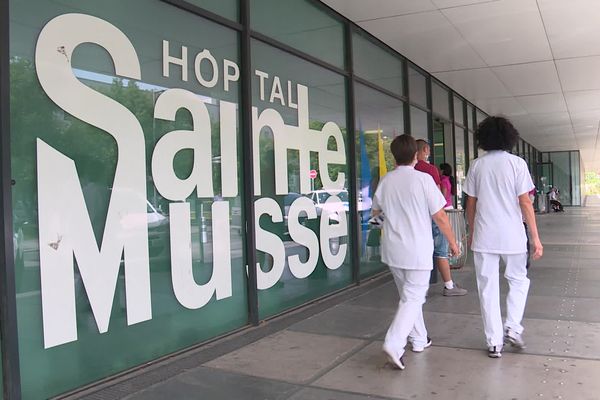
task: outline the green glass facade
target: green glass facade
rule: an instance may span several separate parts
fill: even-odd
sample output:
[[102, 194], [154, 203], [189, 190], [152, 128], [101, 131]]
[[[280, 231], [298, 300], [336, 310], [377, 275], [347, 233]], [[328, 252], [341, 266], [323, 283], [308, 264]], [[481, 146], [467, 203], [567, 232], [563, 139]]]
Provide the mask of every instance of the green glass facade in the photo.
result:
[[539, 170], [540, 178], [547, 192], [554, 186], [559, 190], [559, 199], [563, 205], [572, 206], [581, 206], [581, 173], [580, 156], [579, 151], [558, 151], [554, 152], [546, 152], [542, 153], [543, 162]]
[[[11, 123], [2, 133], [11, 145], [3, 150], [10, 163], [10, 194], [14, 255], [7, 265], [16, 275], [5, 290], [15, 301], [16, 322], [12, 344], [18, 343], [17, 357], [2, 353], [20, 381], [4, 382], [5, 393], [20, 393], [24, 399], [46, 398], [69, 392], [168, 355], [249, 326], [351, 286], [386, 270], [380, 259], [380, 231], [368, 225], [372, 198], [380, 178], [395, 166], [388, 146], [395, 136], [407, 133], [433, 143], [433, 163], [451, 163], [459, 188], [477, 151], [473, 130], [486, 114], [369, 34], [315, 1], [234, 0], [59, 2], [9, 0], [10, 12], [2, 21], [10, 30], [2, 63], [9, 68], [1, 83], [10, 87], [10, 96], [2, 97], [2, 119]], [[571, 155], [566, 166], [580, 163]]]

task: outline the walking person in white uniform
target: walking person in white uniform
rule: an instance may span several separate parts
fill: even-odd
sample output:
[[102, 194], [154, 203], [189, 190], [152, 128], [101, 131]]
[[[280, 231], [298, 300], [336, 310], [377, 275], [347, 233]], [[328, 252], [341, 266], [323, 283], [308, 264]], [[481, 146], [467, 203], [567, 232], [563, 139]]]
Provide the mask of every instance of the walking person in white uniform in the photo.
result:
[[382, 250], [382, 261], [389, 266], [398, 289], [400, 299], [398, 309], [385, 338], [383, 349], [391, 363], [401, 370], [405, 368], [403, 356], [407, 342], [411, 340], [413, 351], [420, 352], [431, 345], [431, 341], [428, 337], [423, 318], [422, 307], [429, 284], [430, 271], [433, 267], [433, 243], [431, 219], [435, 221], [449, 242], [452, 255], [458, 255], [459, 251], [447, 216], [444, 210], [446, 201], [430, 176], [413, 169], [416, 162], [417, 146], [415, 139], [408, 135], [400, 135], [391, 142], [391, 151], [395, 159], [397, 167], [382, 178], [374, 196], [372, 210], [376, 219], [383, 217]]
[[[534, 187], [525, 161], [521, 158], [508, 153], [518, 141], [519, 133], [506, 118], [492, 116], [485, 119], [476, 130], [477, 145], [488, 153], [474, 161], [467, 175], [464, 191], [468, 196], [466, 207], [467, 218], [470, 229], [469, 244], [473, 252], [482, 315], [489, 357], [500, 358], [505, 341], [518, 348], [525, 348], [525, 343], [521, 336], [524, 329], [521, 324], [524, 312], [530, 281], [527, 277], [527, 240], [523, 222], [523, 218], [529, 227], [534, 250], [533, 259], [539, 259], [543, 253], [543, 248], [539, 238], [533, 207], [528, 194]], [[504, 276], [508, 280], [509, 288], [507, 299], [507, 315], [503, 331], [500, 307], [499, 278], [500, 258], [504, 261], [506, 268]]]

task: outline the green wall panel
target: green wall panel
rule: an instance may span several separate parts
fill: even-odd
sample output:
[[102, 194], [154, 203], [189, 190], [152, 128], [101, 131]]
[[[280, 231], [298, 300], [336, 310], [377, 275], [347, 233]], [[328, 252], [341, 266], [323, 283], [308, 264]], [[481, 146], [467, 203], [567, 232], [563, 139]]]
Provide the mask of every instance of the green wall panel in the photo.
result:
[[[227, 122], [233, 143], [239, 143], [237, 113], [240, 81], [232, 79], [225, 91], [225, 60], [229, 60], [231, 74], [239, 60], [238, 33], [158, 1], [72, 1], [54, 2], [32, 1], [11, 1], [10, 84], [14, 227], [16, 250], [16, 287], [23, 398], [28, 399], [51, 397], [241, 327], [247, 323], [246, 272], [242, 238], [239, 146], [230, 145], [228, 154], [222, 151], [220, 118], [224, 101], [231, 103]], [[128, 311], [138, 308], [135, 281], [126, 277], [127, 265], [139, 262], [125, 250], [125, 262], [107, 258], [92, 271], [108, 279], [92, 281], [93, 272], [82, 273], [81, 267], [92, 268], [80, 251], [70, 279], [57, 278], [50, 263], [40, 266], [40, 255], [63, 249], [86, 235], [85, 231], [72, 230], [65, 221], [55, 239], [39, 243], [41, 227], [58, 214], [68, 217], [78, 192], [82, 194], [91, 227], [91, 241], [104, 250], [111, 238], [104, 237], [107, 215], [114, 199], [142, 181], [141, 213], [116, 216], [112, 221], [125, 236], [147, 225], [149, 288], [142, 282], [141, 291], [149, 290], [151, 316], [128, 322]], [[231, 264], [230, 293], [222, 293], [218, 301], [214, 295], [202, 306], [180, 303], [187, 289], [175, 289], [171, 264], [172, 226], [176, 226], [172, 206], [189, 205], [190, 213], [185, 225], [189, 226], [191, 272], [186, 281], [193, 287], [207, 283], [215, 271], [228, 269], [226, 264], [213, 262], [224, 244]], [[211, 151], [207, 162], [205, 153], [195, 156], [191, 148], [176, 152], [172, 165], [173, 173], [182, 181], [191, 175], [202, 157], [205, 174], [214, 186], [207, 196], [206, 182], [174, 201], [166, 184], [159, 184], [151, 168], [158, 142], [175, 130], [197, 130]], [[167, 100], [169, 88], [183, 89], [194, 110], [206, 109], [209, 125], [193, 121], [191, 111], [180, 108], [171, 121], [153, 116], [158, 100], [180, 107], [182, 99]], [[65, 194], [67, 178], [61, 176], [68, 168], [57, 165], [41, 169], [44, 152], [40, 153], [38, 139], [60, 160], [72, 160], [76, 169], [77, 189]], [[83, 103], [87, 117], [63, 110], [71, 93], [61, 71], [69, 67], [82, 85], [91, 89], [87, 95], [77, 96], [71, 108]], [[122, 128], [125, 113], [140, 123], [144, 141], [132, 142], [114, 140], [114, 132]], [[42, 296], [56, 294], [57, 283], [75, 298], [76, 325], [69, 324], [70, 306], [52, 307]], [[218, 82], [213, 86], [199, 82], [198, 73], [208, 81], [215, 71], [205, 59], [196, 70], [194, 57], [206, 48], [217, 63]], [[221, 229], [218, 242], [211, 208], [218, 201], [229, 209], [224, 220], [229, 230]], [[110, 316], [107, 332], [99, 333], [99, 296], [108, 296]], [[168, 77], [163, 70], [163, 41], [167, 41], [168, 56], [182, 59], [185, 45], [188, 57], [184, 68], [173, 62], [168, 65]], [[55, 183], [51, 197], [38, 202], [39, 181]], [[53, 201], [52, 196], [67, 200], [56, 205], [56, 210], [37, 212], [41, 204]], [[133, 79], [121, 76], [132, 64], [139, 63], [140, 77]], [[83, 43], [72, 49], [69, 45], [84, 32], [86, 42], [104, 40], [104, 44]], [[61, 326], [75, 330], [76, 336], [65, 341]], [[220, 161], [230, 160], [227, 171], [236, 175], [224, 176]], [[52, 36], [41, 28], [59, 26], [63, 28]], [[234, 192], [225, 193], [224, 182], [233, 181]], [[142, 178], [131, 182], [126, 179], [140, 169]], [[59, 84], [59, 90], [52, 97], [45, 88]], [[116, 100], [120, 111], [115, 113], [108, 100]], [[92, 89], [103, 103], [92, 103]], [[89, 301], [94, 289], [103, 293]], [[132, 56], [123, 68], [124, 53]], [[117, 278], [113, 296], [110, 280]], [[134, 53], [121, 43], [130, 41]], [[37, 63], [35, 53], [46, 55]], [[133, 153], [144, 155], [141, 159], [130, 157]], [[118, 63], [122, 69], [119, 75], [114, 68]], [[67, 19], [53, 19], [68, 13]], [[123, 137], [135, 134], [125, 130]], [[59, 337], [52, 337], [53, 328]]]

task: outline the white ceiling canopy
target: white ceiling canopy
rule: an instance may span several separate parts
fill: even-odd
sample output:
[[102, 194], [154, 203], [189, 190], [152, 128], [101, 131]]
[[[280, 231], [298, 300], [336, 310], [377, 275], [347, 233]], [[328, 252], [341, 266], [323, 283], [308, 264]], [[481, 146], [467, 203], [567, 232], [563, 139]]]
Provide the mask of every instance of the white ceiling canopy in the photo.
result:
[[356, 0], [321, 0], [326, 4], [353, 21], [455, 90], [489, 114], [502, 114], [511, 118], [526, 140], [542, 151], [561, 150], [580, 150], [586, 169], [599, 171], [600, 153], [597, 149], [600, 129], [600, 0], [594, 0]]

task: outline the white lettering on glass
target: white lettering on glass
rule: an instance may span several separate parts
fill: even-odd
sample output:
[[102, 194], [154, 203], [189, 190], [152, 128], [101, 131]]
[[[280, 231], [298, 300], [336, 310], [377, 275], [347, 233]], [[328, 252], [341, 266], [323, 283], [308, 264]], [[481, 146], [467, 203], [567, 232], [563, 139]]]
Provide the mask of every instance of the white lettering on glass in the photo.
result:
[[[204, 50], [197, 54], [195, 60], [195, 70], [196, 78], [200, 84], [202, 84], [204, 87], [211, 88], [217, 85], [219, 74], [218, 65], [216, 59], [212, 55], [209, 50]], [[210, 80], [205, 79], [202, 74], [201, 69], [201, 65], [203, 60], [207, 60], [210, 64], [212, 69], [212, 76]]]
[[170, 55], [170, 50], [169, 48], [170, 44], [168, 40], [163, 40], [163, 77], [170, 77], [170, 70], [169, 64], [179, 65], [181, 68], [182, 80], [188, 82], [188, 65], [187, 50], [188, 50], [186, 46], [181, 46], [181, 58], [177, 58]]
[[213, 254], [213, 269], [210, 281], [202, 285], [198, 285], [194, 280], [192, 260], [191, 223], [190, 203], [170, 203], [170, 237], [172, 261], [172, 282], [175, 295], [178, 301], [185, 307], [189, 309], [199, 309], [208, 303], [215, 293], [217, 301], [232, 296], [230, 245], [229, 203], [225, 201], [215, 201], [212, 206]]
[[276, 201], [270, 198], [261, 198], [255, 201], [256, 250], [264, 252], [270, 255], [273, 258], [271, 270], [267, 271], [262, 270], [259, 261], [257, 264], [257, 287], [261, 290], [267, 289], [275, 285], [281, 277], [284, 270], [285, 262], [285, 249], [282, 241], [277, 235], [261, 228], [259, 223], [261, 216], [265, 214], [269, 215], [273, 223], [281, 223], [284, 219], [280, 208]]
[[[260, 160], [259, 142], [261, 130], [269, 127], [273, 134], [275, 166], [275, 194], [284, 195], [289, 192], [288, 176], [289, 178], [288, 150], [297, 150], [299, 154], [300, 193], [305, 194], [311, 192], [310, 163], [310, 152], [316, 152], [319, 156], [319, 164], [324, 190], [342, 190], [345, 180], [345, 173], [338, 173], [337, 180], [332, 180], [329, 176], [329, 164], [345, 164], [345, 148], [342, 134], [340, 129], [334, 122], [329, 122], [320, 130], [310, 129], [309, 125], [308, 104], [308, 87], [298, 84], [298, 126], [286, 125], [281, 116], [276, 110], [270, 108], [266, 109], [259, 114], [257, 108], [253, 107], [254, 189], [255, 195], [261, 195]], [[337, 150], [328, 150], [327, 146], [330, 136], [335, 139]]]
[[125, 262], [125, 280], [128, 325], [152, 319], [150, 292], [148, 242], [146, 207], [146, 184], [144, 138], [142, 128], [133, 114], [122, 105], [84, 85], [73, 74], [70, 59], [75, 48], [84, 43], [94, 43], [104, 48], [113, 59], [116, 75], [132, 79], [140, 79], [140, 67], [135, 49], [125, 35], [112, 25], [98, 18], [81, 14], [65, 14], [50, 21], [41, 32], [37, 43], [35, 57], [38, 79], [46, 94], [63, 110], [113, 136], [118, 146], [119, 159], [117, 163], [102, 244], [97, 245], [74, 162], [38, 139], [37, 146], [38, 198], [41, 287], [45, 349], [51, 347], [77, 340], [73, 254], [77, 262], [82, 280], [100, 333], [107, 332], [122, 254]]
[[[82, 14], [67, 14], [55, 18], [46, 25], [39, 36], [35, 57], [37, 74], [44, 92], [63, 110], [111, 135], [118, 146], [118, 157], [102, 241], [97, 243], [74, 161], [41, 140], [37, 140], [38, 204], [44, 346], [48, 348], [77, 340], [74, 257], [100, 333], [108, 330], [121, 261], [124, 267], [128, 325], [152, 319], [146, 204], [146, 169], [144, 133], [134, 114], [121, 104], [83, 84], [74, 76], [70, 60], [76, 47], [87, 42], [105, 49], [114, 62], [116, 76], [141, 81], [140, 65], [135, 49], [124, 33], [106, 21]], [[214, 298], [218, 301], [232, 296], [231, 228], [229, 201], [212, 201], [212, 276], [206, 284], [197, 285], [192, 265], [191, 210], [187, 200], [195, 191], [198, 198], [214, 198], [213, 169], [220, 160], [221, 198], [238, 197], [238, 106], [224, 100], [218, 101], [219, 121], [211, 121], [207, 100], [187, 90], [172, 88], [163, 92], [155, 102], [154, 119], [175, 122], [177, 111], [184, 109], [192, 116], [192, 130], [174, 130], [163, 135], [155, 146], [151, 162], [152, 177], [158, 192], [172, 202], [169, 206], [172, 281], [175, 297], [186, 308], [195, 309], [205, 306]], [[257, 107], [252, 108], [254, 146], [254, 193], [261, 194], [259, 139], [262, 129], [270, 129], [273, 134], [275, 189], [277, 196], [289, 193], [288, 151], [297, 151], [299, 156], [299, 187], [302, 194], [311, 192], [311, 153], [318, 154], [319, 174], [325, 191], [338, 192], [344, 188], [345, 173], [330, 176], [331, 166], [346, 164], [343, 133], [334, 122], [326, 122], [321, 129], [310, 129], [309, 122], [308, 87], [296, 85], [296, 104], [292, 100], [292, 84], [287, 80], [287, 105], [298, 112], [298, 126], [287, 125], [278, 111], [268, 108], [259, 113]], [[319, 218], [315, 202], [300, 195], [289, 207], [287, 220], [290, 238], [306, 249], [306, 260], [291, 254], [287, 259], [291, 275], [304, 279], [316, 269], [320, 253], [327, 268], [336, 269], [342, 265], [347, 251], [346, 237], [348, 229], [344, 205], [338, 196], [332, 195], [320, 207], [319, 235], [303, 224], [301, 219], [312, 220]], [[258, 289], [265, 290], [276, 284], [283, 275], [286, 262], [285, 247], [281, 237], [258, 224], [261, 219], [270, 219], [269, 224], [284, 224], [282, 206], [271, 197], [255, 200], [256, 243], [266, 262], [256, 264]], [[220, 74], [219, 63], [207, 49], [194, 57], [194, 70], [197, 81], [205, 87], [216, 87]], [[188, 80], [188, 47], [181, 46], [180, 58], [171, 55], [169, 41], [162, 41], [162, 75], [168, 78], [171, 66], [181, 67], [181, 81]], [[179, 178], [174, 171], [174, 158], [182, 149], [194, 152], [191, 173], [185, 178]], [[224, 91], [240, 78], [239, 66], [224, 58], [222, 74]], [[279, 77], [273, 75], [269, 101], [286, 106], [286, 93]], [[212, 124], [219, 125], [219, 158], [213, 157]], [[265, 85], [270, 74], [258, 70], [260, 99], [265, 100]], [[212, 76], [202, 75], [200, 66], [205, 62], [211, 63]]]
[[240, 75], [239, 74], [239, 69], [238, 65], [234, 62], [225, 58], [223, 61], [224, 67], [224, 89], [227, 93], [229, 90], [229, 86], [230, 82], [234, 82], [239, 80]]
[[301, 262], [299, 255], [292, 255], [288, 257], [289, 268], [291, 272], [295, 277], [300, 279], [308, 277], [316, 268], [319, 256], [319, 241], [316, 234], [309, 228], [300, 224], [300, 218], [301, 214], [306, 214], [306, 219], [317, 219], [317, 213], [313, 201], [306, 197], [300, 197], [291, 204], [288, 214], [288, 220], [290, 237], [296, 242], [306, 247], [309, 256], [306, 262]]
[[[344, 261], [347, 249], [347, 244], [341, 244], [339, 239], [348, 235], [348, 229], [345, 210], [343, 204], [338, 196], [332, 195], [325, 202], [322, 211], [320, 225], [320, 240], [322, 255], [324, 261], [327, 268], [334, 270], [340, 267]], [[334, 240], [338, 249], [335, 255], [332, 249], [332, 240]], [[332, 220], [337, 222], [334, 224], [329, 224]]]
[[[174, 122], [177, 111], [182, 108], [188, 110], [192, 117], [193, 125], [193, 130], [175, 130], [164, 135], [157, 143], [152, 158], [152, 173], [156, 188], [164, 198], [175, 201], [184, 201], [196, 188], [198, 197], [210, 197], [214, 195], [212, 177], [211, 127], [209, 114], [204, 101], [191, 92], [181, 89], [169, 89], [158, 97], [155, 108], [155, 118]], [[173, 162], [177, 153], [185, 149], [190, 149], [194, 152], [192, 173], [185, 179], [178, 178], [173, 167]]]

